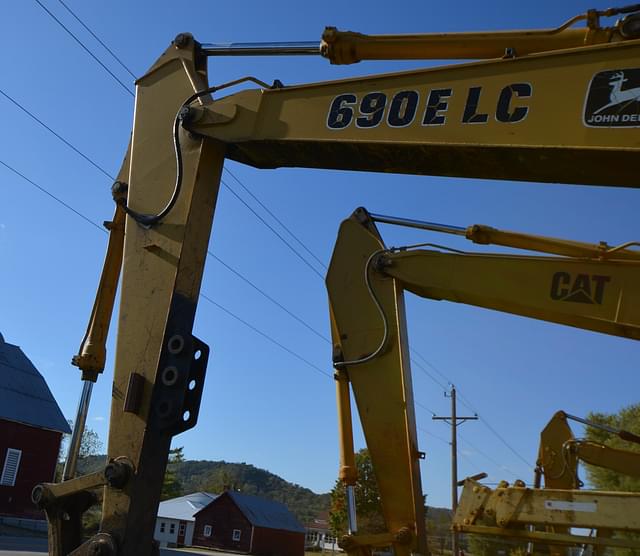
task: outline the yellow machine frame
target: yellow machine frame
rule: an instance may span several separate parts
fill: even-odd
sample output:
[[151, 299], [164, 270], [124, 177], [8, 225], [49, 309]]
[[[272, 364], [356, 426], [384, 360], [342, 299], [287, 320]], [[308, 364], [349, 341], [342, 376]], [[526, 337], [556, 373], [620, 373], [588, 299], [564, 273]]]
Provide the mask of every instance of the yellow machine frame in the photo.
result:
[[[386, 40], [388, 57], [496, 58], [447, 67], [296, 86], [268, 85], [251, 77], [212, 87], [207, 81], [207, 49], [187, 34], [180, 34], [145, 75], [136, 82], [135, 116], [130, 145], [113, 191], [117, 206], [109, 252], [89, 331], [76, 361], [88, 384], [104, 369], [104, 343], [122, 256], [121, 289], [107, 464], [104, 472], [37, 487], [33, 497], [48, 514], [50, 554], [148, 556], [155, 551], [152, 535], [171, 436], [196, 425], [209, 348], [191, 333], [224, 158], [263, 168], [294, 166], [632, 187], [638, 187], [635, 163], [640, 150], [634, 121], [616, 121], [606, 103], [614, 102], [603, 91], [640, 67], [640, 35], [635, 7], [599, 12], [592, 10], [553, 31], [423, 36], [426, 51], [400, 54]], [[385, 516], [397, 554], [425, 550], [421, 513], [422, 497], [416, 460], [415, 431], [409, 374], [405, 370], [396, 377], [360, 381], [349, 373], [357, 398], [389, 385], [403, 405], [387, 408], [383, 419], [360, 411], [386, 504]], [[637, 338], [634, 291], [628, 288], [635, 275], [635, 261], [568, 261], [571, 272], [616, 271], [625, 295], [615, 307], [608, 301], [576, 316], [579, 326]], [[322, 51], [337, 64], [382, 54], [374, 38], [343, 36], [332, 30], [325, 33]], [[80, 519], [99, 491], [102, 502], [100, 533], [84, 542]], [[369, 353], [367, 341], [356, 336], [342, 345], [345, 361]], [[380, 438], [397, 446], [404, 459], [403, 467], [387, 468], [387, 448], [380, 450]], [[399, 289], [386, 300], [397, 319], [403, 311]], [[219, 91], [248, 82], [259, 85], [219, 99]], [[487, 274], [510, 265], [499, 257], [483, 266]], [[601, 27], [600, 16], [625, 15], [613, 27]], [[537, 260], [528, 266], [536, 273], [556, 262]], [[618, 118], [637, 119], [633, 102]], [[400, 365], [406, 365], [407, 354], [398, 348], [393, 356]], [[581, 19], [588, 25], [577, 33], [572, 24]], [[566, 316], [561, 310], [548, 320], [563, 322]], [[542, 318], [535, 306], [526, 309], [528, 315]], [[408, 269], [413, 253], [393, 255], [406, 260]], [[424, 293], [445, 297], [441, 287]], [[467, 273], [468, 258], [456, 262]], [[417, 45], [417, 37], [408, 37], [404, 44]], [[376, 539], [357, 548], [366, 552]], [[332, 301], [333, 318], [341, 311]], [[388, 489], [401, 483], [396, 495]], [[465, 302], [479, 301], [474, 293]]]

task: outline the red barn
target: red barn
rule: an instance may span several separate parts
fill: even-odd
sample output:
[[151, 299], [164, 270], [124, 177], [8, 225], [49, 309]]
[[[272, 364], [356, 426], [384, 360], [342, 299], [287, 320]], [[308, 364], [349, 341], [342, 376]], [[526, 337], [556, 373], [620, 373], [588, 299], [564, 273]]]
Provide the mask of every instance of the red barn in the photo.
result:
[[34, 486], [41, 482], [51, 482], [54, 478], [60, 444], [63, 433], [70, 433], [70, 428], [42, 376], [18, 346], [7, 343], [0, 333], [0, 517], [21, 518], [40, 520], [44, 519], [44, 514], [36, 509], [31, 500], [31, 492]]
[[195, 524], [192, 545], [247, 553], [259, 556], [304, 556], [305, 529], [284, 504], [255, 496], [247, 495], [227, 490], [195, 515]]

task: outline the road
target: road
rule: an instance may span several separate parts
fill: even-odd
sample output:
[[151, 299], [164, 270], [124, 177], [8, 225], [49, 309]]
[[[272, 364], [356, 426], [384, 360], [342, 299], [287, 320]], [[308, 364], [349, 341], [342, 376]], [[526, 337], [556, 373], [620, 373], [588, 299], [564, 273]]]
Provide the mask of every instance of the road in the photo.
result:
[[0, 555], [5, 556], [11, 555], [24, 556], [40, 556], [43, 554], [47, 554], [47, 538], [15, 537], [2, 535], [0, 538]]
[[[43, 538], [19, 537], [15, 537], [0, 535], [0, 556], [41, 556], [47, 554], [47, 539]], [[191, 555], [226, 556], [230, 554], [221, 552], [205, 550], [171, 549], [160, 549], [161, 556], [187, 556]]]

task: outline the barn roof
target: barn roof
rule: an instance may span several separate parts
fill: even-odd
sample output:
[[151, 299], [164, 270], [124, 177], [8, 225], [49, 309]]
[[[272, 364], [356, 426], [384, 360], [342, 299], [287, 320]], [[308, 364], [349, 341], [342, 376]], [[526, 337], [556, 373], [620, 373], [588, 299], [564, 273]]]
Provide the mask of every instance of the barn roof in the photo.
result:
[[256, 496], [248, 495], [233, 491], [226, 491], [222, 496], [226, 494], [233, 500], [243, 514], [249, 521], [252, 525], [266, 528], [305, 533], [305, 529], [296, 518], [284, 504]]
[[17, 422], [36, 427], [70, 434], [70, 428], [43, 377], [19, 347], [6, 342], [0, 333], [0, 419]]
[[195, 514], [212, 502], [218, 495], [205, 492], [198, 492], [172, 499], [166, 500], [160, 503], [158, 511], [158, 517], [188, 521], [194, 521]]

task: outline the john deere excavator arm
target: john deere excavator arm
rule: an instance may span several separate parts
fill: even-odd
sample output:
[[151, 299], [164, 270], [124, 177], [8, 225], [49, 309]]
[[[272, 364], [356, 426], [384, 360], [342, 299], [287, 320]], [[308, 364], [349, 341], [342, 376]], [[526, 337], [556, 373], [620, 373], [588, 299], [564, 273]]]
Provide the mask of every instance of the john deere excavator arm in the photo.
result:
[[[615, 108], [609, 90], [626, 80], [636, 80], [634, 68], [640, 67], [640, 33], [634, 30], [635, 12], [611, 29], [600, 26], [594, 11], [580, 40], [569, 28], [558, 30], [569, 42], [538, 36], [534, 54], [521, 57], [516, 37], [528, 40], [529, 31], [499, 37], [493, 52], [513, 43], [505, 58], [459, 66], [289, 87], [246, 78], [210, 88], [207, 77], [207, 57], [215, 51], [198, 43], [189, 34], [181, 34], [136, 85], [135, 117], [129, 149], [113, 191], [118, 210], [111, 232], [113, 239], [89, 331], [76, 361], [87, 383], [81, 406], [86, 407], [90, 386], [104, 367], [104, 342], [122, 255], [121, 289], [108, 452], [109, 462], [104, 472], [76, 478], [71, 467], [66, 483], [39, 485], [33, 496], [50, 518], [50, 554], [147, 556], [153, 553], [152, 533], [171, 436], [196, 425], [209, 348], [191, 334], [223, 161], [228, 158], [263, 168], [295, 166], [637, 187], [635, 160], [640, 149], [633, 126], [638, 116], [635, 101]], [[97, 489], [101, 493], [103, 514], [99, 534], [84, 542], [79, 519]], [[456, 44], [474, 45], [478, 35], [447, 36], [451, 57], [459, 56]], [[412, 476], [407, 487], [414, 499], [410, 516], [422, 501], [418, 478]], [[219, 91], [249, 82], [259, 85], [219, 99]], [[400, 396], [410, 391], [406, 377], [397, 380]], [[485, 47], [475, 53], [465, 49], [465, 58], [487, 56]], [[393, 523], [406, 523], [406, 511], [400, 509]], [[404, 541], [423, 537], [412, 531], [400, 535]], [[400, 444], [414, 445], [410, 432]], [[633, 335], [635, 329], [625, 323], [620, 327]], [[432, 57], [444, 58], [441, 48]]]
[[187, 127], [193, 132], [225, 142], [227, 158], [261, 168], [295, 166], [517, 180], [635, 187], [638, 183], [633, 161], [638, 149], [632, 120], [638, 115], [618, 113], [614, 107], [598, 112], [609, 103], [610, 84], [620, 79], [624, 68], [640, 67], [640, 43], [634, 40], [506, 59], [308, 85], [247, 90], [186, 110]]

